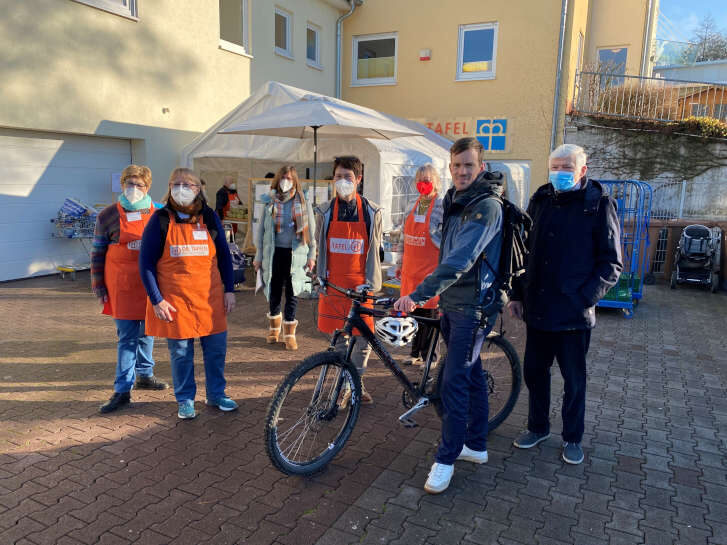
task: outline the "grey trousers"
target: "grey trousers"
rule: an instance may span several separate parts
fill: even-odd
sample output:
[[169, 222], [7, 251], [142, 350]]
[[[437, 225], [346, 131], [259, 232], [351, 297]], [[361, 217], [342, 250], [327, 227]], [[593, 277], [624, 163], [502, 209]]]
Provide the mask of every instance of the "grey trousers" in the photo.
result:
[[[355, 336], [352, 338], [356, 340], [351, 356], [352, 363], [353, 363], [361, 376], [363, 376], [371, 352], [371, 348], [363, 337]], [[342, 335], [337, 339], [336, 346], [336, 351], [342, 353], [345, 358], [348, 344], [348, 338]]]

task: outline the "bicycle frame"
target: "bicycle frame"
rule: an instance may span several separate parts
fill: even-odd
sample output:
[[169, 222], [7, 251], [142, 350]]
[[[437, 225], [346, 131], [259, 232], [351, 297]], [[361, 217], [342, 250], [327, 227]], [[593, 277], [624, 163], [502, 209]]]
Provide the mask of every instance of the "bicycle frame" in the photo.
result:
[[[352, 298], [352, 305], [342, 330], [335, 330], [329, 348], [330, 352], [335, 350], [336, 344], [340, 336], [345, 333], [350, 339], [346, 354], [346, 361], [350, 361], [352, 352], [356, 341], [353, 335], [353, 330], [357, 329], [379, 357], [384, 364], [406, 390], [414, 401], [424, 396], [424, 391], [431, 368], [434, 351], [440, 336], [440, 323], [438, 318], [429, 318], [418, 316], [410, 316], [420, 323], [425, 323], [433, 327], [435, 331], [429, 346], [422, 382], [415, 386], [409, 379], [376, 336], [367, 325], [361, 316], [385, 317], [388, 313], [367, 308], [362, 306], [360, 301]], [[343, 376], [340, 376], [336, 389], [339, 394], [343, 381]]]

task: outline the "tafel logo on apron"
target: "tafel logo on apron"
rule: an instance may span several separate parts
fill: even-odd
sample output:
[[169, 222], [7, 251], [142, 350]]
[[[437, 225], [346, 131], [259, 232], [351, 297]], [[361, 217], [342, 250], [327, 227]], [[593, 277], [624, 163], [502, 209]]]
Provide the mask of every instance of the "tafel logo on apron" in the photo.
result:
[[350, 254], [354, 255], [356, 254], [364, 254], [364, 239], [352, 239], [336, 238], [330, 237], [330, 253]]
[[205, 256], [209, 256], [209, 246], [206, 244], [182, 244], [178, 245], [170, 245], [170, 256], [174, 257]]

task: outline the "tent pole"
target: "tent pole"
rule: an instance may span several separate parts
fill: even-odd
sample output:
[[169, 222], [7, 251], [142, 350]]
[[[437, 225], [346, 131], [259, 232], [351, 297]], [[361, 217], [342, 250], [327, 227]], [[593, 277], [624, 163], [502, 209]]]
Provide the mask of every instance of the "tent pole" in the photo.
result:
[[313, 136], [314, 142], [314, 154], [313, 177], [313, 193], [314, 191], [313, 200], [313, 206], [315, 207], [317, 203], [317, 191], [316, 187], [317, 175], [317, 131], [320, 126], [312, 126], [314, 134]]

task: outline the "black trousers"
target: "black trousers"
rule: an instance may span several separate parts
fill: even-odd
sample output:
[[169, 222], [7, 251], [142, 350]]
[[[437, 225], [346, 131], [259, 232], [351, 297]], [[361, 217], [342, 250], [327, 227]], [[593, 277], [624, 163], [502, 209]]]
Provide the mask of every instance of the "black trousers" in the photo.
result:
[[288, 248], [276, 247], [273, 256], [272, 271], [272, 275], [270, 283], [269, 302], [269, 311], [271, 316], [276, 316], [281, 312], [281, 307], [283, 288], [285, 292], [284, 321], [294, 321], [297, 307], [297, 298], [294, 294], [291, 276], [291, 269], [292, 249]]
[[586, 392], [586, 356], [589, 348], [591, 333], [591, 329], [550, 332], [528, 327], [524, 361], [524, 379], [529, 391], [529, 405], [528, 430], [535, 433], [548, 433], [550, 429], [549, 417], [550, 411], [551, 385], [550, 369], [555, 358], [558, 363], [564, 382], [564, 395], [562, 409], [563, 428], [562, 437], [565, 442], [581, 443], [584, 430], [584, 423]]
[[[419, 323], [417, 332], [412, 342], [411, 353], [411, 357], [419, 357], [425, 360], [427, 356], [434, 329], [430, 326], [425, 324]], [[430, 318], [434, 318], [438, 316], [438, 310], [436, 309], [416, 308], [411, 314]], [[436, 357], [436, 350], [435, 352], [435, 359]]]

